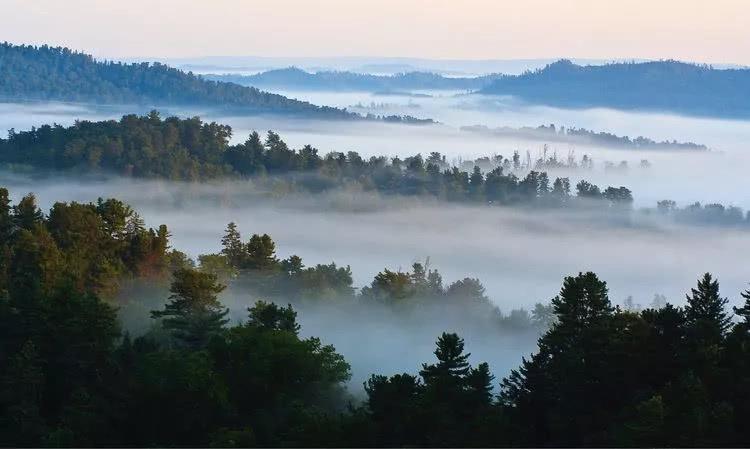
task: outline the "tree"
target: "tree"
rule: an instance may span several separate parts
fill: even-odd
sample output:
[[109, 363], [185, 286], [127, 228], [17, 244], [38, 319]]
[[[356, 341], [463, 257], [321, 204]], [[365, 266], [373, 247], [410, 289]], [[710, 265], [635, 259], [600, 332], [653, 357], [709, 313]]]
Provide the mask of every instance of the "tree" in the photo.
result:
[[223, 291], [225, 286], [219, 284], [215, 275], [191, 269], [182, 269], [174, 272], [174, 280], [170, 289], [170, 302], [166, 304], [163, 310], [151, 312], [153, 318], [161, 318], [163, 327], [169, 331], [177, 338], [190, 347], [202, 347], [208, 342], [211, 336], [218, 334], [229, 320], [225, 318], [228, 312], [217, 299], [217, 295]]
[[487, 303], [488, 299], [485, 294], [485, 288], [478, 279], [472, 278], [463, 278], [465, 279], [456, 281], [449, 285], [446, 291], [446, 296], [450, 298], [454, 298], [458, 300], [483, 302], [481, 303]]
[[249, 321], [247, 325], [267, 329], [291, 332], [296, 335], [300, 329], [299, 325], [296, 321], [297, 313], [289, 303], [286, 307], [281, 307], [273, 303], [262, 301], [257, 301], [253, 307], [248, 308], [249, 316]]
[[397, 302], [413, 297], [415, 293], [415, 289], [413, 284], [411, 275], [400, 271], [396, 272], [387, 269], [377, 274], [373, 280], [370, 286], [363, 288], [361, 294], [364, 297], [388, 303]]
[[13, 220], [12, 209], [10, 205], [9, 193], [6, 188], [0, 188], [0, 246], [8, 242], [12, 234], [13, 228]]
[[750, 290], [745, 290], [747, 291], [741, 293], [741, 295], [745, 300], [745, 301], [742, 307], [734, 307], [733, 309], [735, 314], [743, 318], [746, 325], [750, 326]]
[[697, 288], [691, 288], [691, 294], [686, 295], [687, 303], [685, 310], [686, 323], [692, 338], [703, 344], [717, 344], [721, 342], [731, 324], [731, 319], [725, 309], [728, 299], [720, 297], [718, 280], [714, 280], [710, 273], [706, 273], [698, 282]]
[[278, 261], [275, 255], [275, 244], [268, 234], [259, 235], [255, 233], [251, 238], [246, 246], [247, 260], [246, 258], [245, 268], [262, 271], [272, 270], [278, 268]]
[[552, 305], [557, 316], [559, 327], [575, 330], [581, 329], [611, 315], [614, 310], [609, 300], [606, 282], [600, 281], [594, 272], [586, 272], [574, 277], [566, 277], [559, 295], [552, 300]]
[[235, 268], [239, 268], [243, 267], [247, 256], [244, 245], [241, 240], [241, 235], [234, 222], [230, 222], [227, 226], [225, 233], [221, 240], [222, 246], [222, 254], [225, 255], [231, 267]]
[[43, 214], [36, 204], [36, 199], [35, 195], [30, 193], [23, 197], [15, 207], [14, 205], [14, 218], [15, 226], [19, 228], [31, 231], [34, 227], [43, 222], [44, 218]]
[[435, 379], [443, 379], [447, 377], [454, 378], [459, 378], [467, 375], [470, 370], [468, 360], [470, 353], [464, 354], [464, 341], [456, 333], [444, 333], [438, 338], [437, 347], [434, 353], [439, 363], [430, 365], [424, 364], [420, 374], [428, 385]]
[[492, 384], [495, 378], [490, 372], [488, 363], [483, 362], [470, 370], [466, 377], [466, 382], [469, 392], [468, 392], [470, 400], [469, 405], [472, 409], [479, 409], [488, 408], [492, 403]]
[[297, 255], [293, 255], [288, 258], [283, 260], [281, 264], [282, 271], [290, 275], [298, 274], [303, 271], [304, 265], [301, 258]]

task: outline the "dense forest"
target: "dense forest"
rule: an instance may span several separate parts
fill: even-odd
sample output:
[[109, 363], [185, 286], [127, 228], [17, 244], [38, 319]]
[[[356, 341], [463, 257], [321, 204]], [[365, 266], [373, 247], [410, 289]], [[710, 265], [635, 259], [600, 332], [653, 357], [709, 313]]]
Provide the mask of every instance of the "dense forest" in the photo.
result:
[[572, 144], [593, 145], [609, 148], [627, 149], [704, 151], [709, 150], [707, 146], [691, 142], [663, 141], [655, 141], [647, 137], [639, 136], [632, 139], [628, 136], [618, 136], [612, 133], [592, 131], [584, 128], [560, 127], [551, 124], [549, 125], [541, 125], [535, 128], [531, 127], [512, 128], [508, 127], [491, 128], [481, 125], [460, 127], [462, 131], [473, 132], [507, 138], [520, 138], [534, 140], [545, 139], [555, 142]]
[[514, 95], [530, 102], [566, 107], [584, 107], [597, 106], [627, 109], [642, 109], [658, 111], [670, 111], [684, 114], [726, 117], [750, 117], [750, 107], [744, 99], [750, 96], [750, 69], [730, 69], [722, 70], [674, 61], [664, 61], [637, 63], [618, 63], [599, 66], [578, 66], [567, 60], [561, 60], [542, 69], [516, 76], [499, 77], [479, 92], [488, 94]]
[[[287, 303], [336, 301], [350, 306], [419, 307], [427, 301], [445, 305], [447, 313], [474, 313], [477, 321], [494, 315], [479, 281], [468, 278], [443, 287], [440, 274], [418, 263], [408, 272], [384, 270], [357, 293], [352, 286], [350, 269], [331, 264], [306, 267], [297, 255], [279, 261], [271, 236], [255, 234], [245, 241], [233, 223], [227, 226], [220, 253], [201, 256], [197, 265], [169, 246], [167, 227], [147, 230], [136, 212], [115, 198], [90, 204], [55, 203], [47, 214], [40, 212], [31, 193], [12, 205], [8, 190], [0, 189], [0, 430], [5, 446], [472, 446], [746, 446], [750, 438], [745, 420], [750, 412], [750, 291], [740, 292], [745, 304], [730, 310], [715, 278], [706, 273], [687, 293], [683, 307], [659, 299], [646, 310], [624, 310], [611, 304], [606, 283], [590, 271], [564, 278], [559, 294], [530, 313], [529, 323], [541, 333], [536, 352], [506, 377], [497, 380], [486, 363], [469, 364], [469, 351], [460, 335], [448, 331], [436, 336], [435, 358], [415, 367], [415, 371], [387, 376], [373, 372], [359, 400], [345, 390], [351, 367], [335, 348], [314, 337], [302, 337], [295, 307]], [[131, 335], [118, 318], [117, 290], [126, 279], [138, 279], [169, 290], [149, 314], [153, 323], [145, 332]], [[228, 285], [265, 295], [246, 295], [246, 317], [232, 324], [221, 296]], [[510, 325], [497, 314], [496, 326]]]
[[32, 100], [76, 102], [86, 102], [98, 104], [137, 104], [151, 107], [158, 105], [202, 106], [230, 110], [236, 113], [277, 113], [316, 118], [345, 119], [362, 119], [357, 115], [343, 110], [325, 106], [319, 106], [232, 83], [211, 81], [159, 63], [125, 63], [95, 60], [92, 56], [61, 47], [13, 45], [8, 43], [0, 43], [0, 98], [4, 101], [28, 101]]
[[253, 75], [226, 75], [210, 74], [203, 77], [211, 80], [228, 82], [261, 88], [290, 88], [306, 90], [351, 91], [390, 92], [404, 90], [477, 90], [486, 86], [495, 79], [501, 76], [494, 74], [475, 77], [448, 77], [438, 74], [426, 72], [410, 72], [391, 75], [379, 75], [367, 74], [344, 71], [323, 71], [311, 73], [295, 67], [271, 70]]
[[[528, 152], [524, 160], [517, 151], [510, 158], [497, 155], [455, 164], [449, 163], [444, 155], [434, 152], [425, 158], [419, 154], [402, 159], [377, 156], [365, 159], [355, 152], [331, 152], [323, 156], [309, 144], [297, 150], [288, 147], [278, 134], [269, 131], [264, 139], [254, 131], [244, 143], [230, 145], [231, 127], [194, 118], [162, 117], [154, 111], [145, 116], [127, 115], [116, 121], [80, 121], [69, 127], [45, 125], [28, 131], [10, 130], [7, 139], [0, 139], [0, 163], [10, 167], [29, 166], [33, 168], [83, 173], [102, 171], [133, 177], [192, 181], [216, 179], [250, 180], [256, 188], [276, 194], [301, 193], [317, 193], [341, 188], [375, 192], [385, 195], [421, 196], [462, 203], [552, 208], [604, 209], [617, 213], [632, 209], [633, 195], [626, 186], [599, 187], [584, 180], [572, 185], [568, 177], [550, 177], [548, 170], [589, 170], [594, 165], [590, 157], [560, 159], [556, 155], [545, 152], [534, 160]], [[750, 214], [734, 206], [694, 204], [680, 209], [673, 201], [664, 200], [653, 210], [681, 222], [750, 226]], [[605, 170], [626, 170], [627, 162], [616, 164], [606, 161]], [[647, 168], [650, 164], [644, 160], [640, 167]]]

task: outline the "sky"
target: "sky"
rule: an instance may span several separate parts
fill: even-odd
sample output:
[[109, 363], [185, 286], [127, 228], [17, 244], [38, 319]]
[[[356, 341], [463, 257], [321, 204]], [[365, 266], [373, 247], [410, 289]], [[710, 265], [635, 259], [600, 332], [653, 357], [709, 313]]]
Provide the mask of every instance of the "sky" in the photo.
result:
[[16, 43], [64, 45], [102, 57], [122, 58], [139, 57], [259, 56], [310, 57], [352, 56], [391, 56], [460, 59], [513, 59], [562, 57], [612, 59], [676, 59], [712, 63], [750, 64], [750, 7], [747, 0], [317, 0], [64, 0], [0, 0], [0, 39]]

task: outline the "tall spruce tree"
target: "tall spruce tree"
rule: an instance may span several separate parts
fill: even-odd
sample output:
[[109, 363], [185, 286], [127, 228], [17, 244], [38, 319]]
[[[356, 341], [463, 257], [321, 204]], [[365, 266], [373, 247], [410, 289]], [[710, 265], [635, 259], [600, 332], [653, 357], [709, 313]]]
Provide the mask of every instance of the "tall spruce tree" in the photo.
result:
[[691, 288], [691, 294], [686, 295], [687, 301], [685, 308], [686, 323], [691, 337], [703, 344], [719, 344], [731, 325], [731, 318], [726, 311], [727, 299], [720, 296], [719, 291], [719, 282], [712, 277], [710, 273], [706, 273], [698, 282], [697, 288]]

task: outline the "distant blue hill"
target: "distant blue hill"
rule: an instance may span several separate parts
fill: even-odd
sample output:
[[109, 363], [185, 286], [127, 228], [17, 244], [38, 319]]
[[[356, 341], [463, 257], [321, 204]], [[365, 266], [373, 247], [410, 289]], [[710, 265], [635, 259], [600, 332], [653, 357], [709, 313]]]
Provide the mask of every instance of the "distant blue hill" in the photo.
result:
[[567, 60], [561, 60], [538, 70], [514, 76], [500, 76], [479, 91], [484, 94], [515, 96], [529, 102], [564, 107], [607, 107], [621, 109], [637, 109], [674, 112], [682, 114], [731, 118], [750, 118], [750, 69], [716, 69], [708, 66], [669, 61], [634, 63], [618, 63], [599, 66], [579, 66]]
[[290, 88], [306, 90], [347, 91], [364, 91], [381, 92], [428, 89], [433, 90], [478, 90], [488, 85], [502, 75], [496, 74], [474, 77], [450, 77], [428, 72], [411, 72], [392, 75], [379, 75], [365, 74], [343, 71], [324, 71], [311, 73], [295, 67], [271, 70], [254, 75], [203, 75], [206, 79], [233, 83], [260, 88]]

